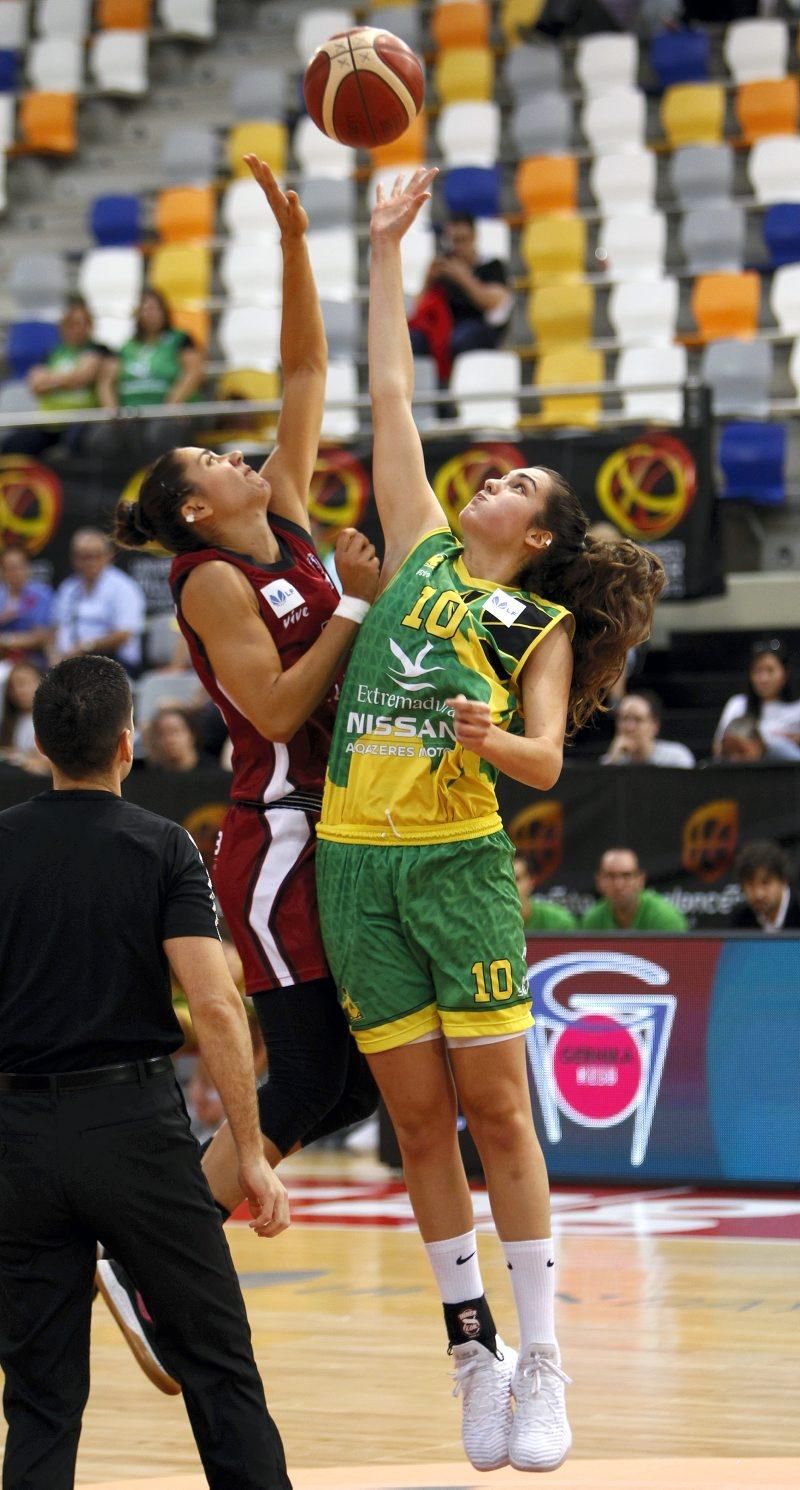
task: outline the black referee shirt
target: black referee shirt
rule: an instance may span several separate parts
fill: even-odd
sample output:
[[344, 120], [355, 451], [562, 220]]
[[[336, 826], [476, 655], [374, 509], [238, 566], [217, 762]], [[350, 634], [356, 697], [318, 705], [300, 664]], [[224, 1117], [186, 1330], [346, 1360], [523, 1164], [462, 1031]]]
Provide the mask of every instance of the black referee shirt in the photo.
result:
[[49, 791], [0, 813], [0, 1072], [58, 1073], [173, 1053], [184, 1041], [172, 1004], [169, 971], [162, 944], [165, 938], [188, 936], [219, 938], [211, 886], [196, 846], [182, 827], [102, 790]]

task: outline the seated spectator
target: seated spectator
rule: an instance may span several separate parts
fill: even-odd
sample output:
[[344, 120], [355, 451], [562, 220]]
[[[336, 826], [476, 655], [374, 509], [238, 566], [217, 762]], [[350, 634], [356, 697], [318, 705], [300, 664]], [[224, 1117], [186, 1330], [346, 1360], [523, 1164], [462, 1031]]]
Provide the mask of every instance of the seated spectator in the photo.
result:
[[[75, 410], [97, 408], [99, 400], [97, 383], [106, 349], [92, 340], [92, 323], [89, 309], [81, 297], [75, 296], [69, 299], [60, 327], [61, 338], [43, 364], [32, 367], [27, 374], [27, 385], [36, 396], [41, 410]], [[84, 447], [88, 425], [33, 426], [12, 430], [2, 439], [1, 452], [36, 456], [60, 442], [74, 453]]]
[[[150, 287], [144, 292], [138, 310], [134, 335], [114, 357], [108, 356], [103, 360], [99, 380], [100, 405], [111, 410], [161, 404], [184, 405], [196, 397], [205, 373], [205, 355], [188, 334], [173, 327], [167, 302], [161, 293]], [[136, 420], [134, 428], [101, 426], [96, 438], [92, 437], [92, 449], [99, 454], [107, 453], [110, 441], [124, 451], [125, 444], [132, 447], [140, 465], [149, 464], [168, 448], [185, 443], [190, 431], [189, 420]]]
[[147, 754], [148, 764], [165, 770], [182, 772], [190, 771], [202, 766], [214, 766], [216, 762], [212, 756], [205, 756], [200, 752], [196, 729], [189, 713], [182, 708], [165, 705], [159, 709], [150, 721], [146, 730]]
[[739, 853], [735, 867], [736, 876], [747, 903], [734, 909], [729, 922], [732, 929], [748, 929], [759, 928], [767, 933], [800, 928], [800, 902], [791, 887], [791, 874], [788, 856], [776, 842], [762, 841], [746, 845]]
[[441, 385], [447, 386], [454, 358], [464, 351], [497, 347], [502, 340], [511, 314], [513, 299], [508, 287], [508, 270], [500, 259], [480, 260], [477, 252], [475, 221], [469, 216], [453, 216], [441, 235], [440, 250], [429, 267], [424, 288], [409, 322], [413, 352], [417, 355], [431, 355], [436, 361]]
[[525, 856], [519, 853], [514, 857], [514, 869], [525, 933], [532, 934], [544, 931], [564, 931], [576, 929], [577, 921], [567, 909], [543, 897], [534, 895], [534, 881], [529, 862]]
[[0, 719], [0, 759], [28, 771], [44, 775], [49, 774], [49, 766], [36, 748], [32, 712], [34, 695], [43, 675], [43, 670], [32, 661], [24, 660], [14, 663], [7, 676]]
[[72, 538], [70, 557], [74, 573], [59, 586], [56, 593], [53, 615], [55, 632], [52, 661], [79, 654], [99, 653], [111, 656], [121, 663], [132, 676], [137, 676], [141, 666], [141, 640], [145, 619], [145, 597], [141, 586], [114, 565], [112, 541], [101, 530], [88, 527], [76, 530]]
[[28, 556], [22, 547], [11, 546], [0, 551], [0, 659], [25, 657], [36, 664], [45, 666], [45, 650], [50, 640], [54, 595], [51, 586], [32, 580]]
[[721, 756], [721, 743], [729, 723], [747, 714], [754, 719], [768, 749], [776, 741], [789, 746], [791, 759], [800, 760], [800, 702], [792, 685], [788, 650], [781, 640], [773, 638], [759, 640], [752, 646], [746, 691], [732, 695], [725, 704], [714, 736], [713, 753], [715, 757]]
[[627, 693], [619, 702], [615, 717], [615, 734], [609, 750], [601, 758], [602, 765], [644, 765], [689, 768], [695, 765], [695, 757], [685, 745], [675, 741], [662, 740], [658, 738], [661, 722], [661, 703], [657, 696], [648, 690]]
[[798, 761], [798, 751], [791, 741], [770, 735], [768, 742], [760, 731], [757, 720], [747, 714], [731, 720], [726, 727], [719, 744], [719, 759], [721, 763], [744, 764], [756, 764], [780, 762], [793, 763]]
[[633, 850], [621, 847], [608, 849], [601, 858], [596, 875], [596, 889], [602, 898], [585, 913], [580, 923], [583, 930], [601, 930], [684, 931], [689, 928], [686, 919], [667, 898], [645, 887], [645, 875]]

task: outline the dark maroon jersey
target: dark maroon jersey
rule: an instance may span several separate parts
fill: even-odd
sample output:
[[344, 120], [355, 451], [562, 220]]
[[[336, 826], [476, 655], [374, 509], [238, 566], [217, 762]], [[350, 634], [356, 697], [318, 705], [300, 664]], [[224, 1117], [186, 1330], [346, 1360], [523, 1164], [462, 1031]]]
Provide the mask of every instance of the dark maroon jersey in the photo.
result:
[[262, 619], [280, 655], [283, 670], [288, 670], [315, 641], [337, 605], [338, 592], [317, 555], [309, 533], [287, 519], [271, 517], [269, 522], [282, 551], [278, 562], [266, 566], [246, 555], [211, 547], [178, 555], [171, 566], [170, 583], [180, 629], [187, 642], [195, 672], [224, 717], [233, 746], [232, 800], [269, 804], [292, 794], [318, 794], [322, 791], [335, 711], [335, 688], [286, 745], [266, 740], [233, 704], [216, 679], [202, 642], [182, 616], [181, 593], [189, 574], [201, 564], [215, 560], [227, 562], [239, 569], [253, 589]]

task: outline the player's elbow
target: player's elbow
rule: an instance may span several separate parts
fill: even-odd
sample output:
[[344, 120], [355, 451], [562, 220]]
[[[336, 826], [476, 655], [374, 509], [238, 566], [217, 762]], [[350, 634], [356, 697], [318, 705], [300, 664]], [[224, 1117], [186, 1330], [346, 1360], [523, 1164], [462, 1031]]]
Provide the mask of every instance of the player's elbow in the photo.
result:
[[550, 790], [556, 785], [560, 777], [563, 766], [563, 752], [554, 748], [546, 754], [540, 765], [538, 786], [543, 790]]

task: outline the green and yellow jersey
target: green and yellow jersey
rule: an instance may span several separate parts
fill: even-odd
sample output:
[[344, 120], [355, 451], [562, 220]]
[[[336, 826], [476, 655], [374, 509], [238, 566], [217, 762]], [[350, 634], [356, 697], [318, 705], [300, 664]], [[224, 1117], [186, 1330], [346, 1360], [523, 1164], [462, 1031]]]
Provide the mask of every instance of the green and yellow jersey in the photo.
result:
[[422, 844], [478, 837], [500, 829], [495, 790], [498, 769], [456, 742], [448, 699], [458, 694], [488, 702], [495, 725], [519, 734], [524, 732], [519, 676], [536, 645], [565, 618], [571, 635], [575, 627], [568, 610], [528, 593], [475, 578], [466, 570], [461, 546], [445, 526], [426, 535], [412, 551], [362, 623], [345, 677], [336, 718], [318, 834], [325, 840], [367, 844]]

